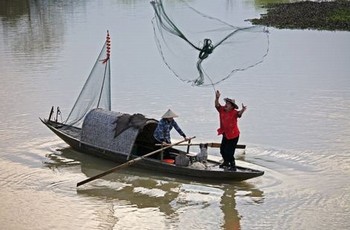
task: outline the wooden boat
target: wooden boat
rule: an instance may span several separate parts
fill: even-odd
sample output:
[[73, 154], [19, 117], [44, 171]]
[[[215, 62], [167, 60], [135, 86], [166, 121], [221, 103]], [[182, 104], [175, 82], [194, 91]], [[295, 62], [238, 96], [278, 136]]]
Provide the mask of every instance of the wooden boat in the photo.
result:
[[[68, 118], [65, 122], [59, 122], [57, 118], [60, 112], [58, 109], [56, 119], [52, 119], [54, 110], [52, 108], [48, 119], [40, 119], [45, 125], [70, 146], [77, 151], [103, 158], [118, 163], [124, 163], [160, 148], [155, 146], [153, 140], [153, 133], [157, 125], [158, 121], [154, 119], [145, 118], [142, 114], [133, 114], [133, 115], [112, 111], [108, 108], [111, 102], [107, 99], [107, 109], [100, 105], [102, 95], [110, 95], [110, 92], [102, 93], [102, 90], [97, 90], [99, 99], [97, 105], [93, 105], [94, 108], [84, 108], [85, 113], [78, 118], [74, 118], [75, 123], [70, 123]], [[191, 166], [179, 166], [165, 159], [161, 156], [152, 156], [144, 158], [131, 166], [158, 172], [166, 176], [176, 176], [202, 180], [229, 181], [240, 181], [245, 180], [263, 175], [263, 171], [238, 166], [236, 171], [232, 171], [220, 168], [218, 162], [208, 160], [203, 168], [196, 168]], [[175, 157], [184, 152], [180, 147], [171, 147], [169, 153], [168, 160], [173, 160]], [[108, 91], [110, 89], [108, 81], [109, 76], [104, 68], [103, 81], [99, 80], [101, 83], [101, 87]], [[109, 63], [109, 52], [104, 60], [99, 57], [96, 63], [105, 65]], [[104, 47], [108, 52], [110, 43], [108, 34]], [[79, 97], [69, 116], [70, 117], [75, 107], [79, 104], [78, 99], [85, 93], [81, 92]], [[92, 81], [88, 79], [83, 89], [89, 88], [87, 83]], [[192, 157], [192, 162], [196, 159]], [[96, 83], [93, 83], [96, 89]], [[91, 91], [88, 96], [91, 97]], [[82, 123], [80, 128], [79, 122]], [[86, 101], [86, 97], [82, 100]]]

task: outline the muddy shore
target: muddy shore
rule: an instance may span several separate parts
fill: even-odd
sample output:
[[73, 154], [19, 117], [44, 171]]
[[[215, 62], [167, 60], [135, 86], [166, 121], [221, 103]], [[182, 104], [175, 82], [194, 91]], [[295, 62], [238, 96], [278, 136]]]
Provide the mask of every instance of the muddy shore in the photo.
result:
[[350, 31], [350, 0], [336, 0], [338, 1], [326, 2], [310, 2], [310, 1], [291, 3], [285, 3], [269, 4], [265, 6], [267, 9], [267, 13], [261, 15], [261, 18], [257, 19], [249, 19], [255, 25], [263, 25], [283, 29], [304, 29], [327, 30], [333, 30]]

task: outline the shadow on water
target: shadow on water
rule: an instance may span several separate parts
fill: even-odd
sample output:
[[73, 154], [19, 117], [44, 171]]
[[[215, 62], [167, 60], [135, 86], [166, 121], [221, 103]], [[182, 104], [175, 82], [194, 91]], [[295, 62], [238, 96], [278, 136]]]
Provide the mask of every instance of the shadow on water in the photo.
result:
[[[264, 193], [253, 185], [247, 182], [234, 182], [225, 184], [211, 183], [200, 183], [178, 178], [175, 179], [160, 175], [154, 172], [133, 168], [127, 168], [109, 175], [88, 185], [83, 186], [77, 190], [77, 194], [82, 196], [91, 197], [98, 199], [107, 200], [114, 203], [116, 201], [121, 202], [125, 205], [138, 209], [155, 208], [173, 220], [178, 219], [182, 209], [191, 210], [195, 212], [198, 208], [211, 213], [213, 208], [219, 209], [223, 216], [223, 222], [221, 227], [225, 229], [240, 229], [240, 215], [236, 206], [236, 201], [237, 197], [245, 199], [249, 198], [255, 203], [262, 203], [264, 200]], [[94, 176], [115, 166], [115, 163], [104, 160], [75, 151], [69, 147], [58, 150], [47, 155], [48, 161], [44, 162], [44, 165], [54, 171], [58, 169], [63, 170], [70, 167], [76, 167], [80, 165], [81, 172], [87, 177]]]

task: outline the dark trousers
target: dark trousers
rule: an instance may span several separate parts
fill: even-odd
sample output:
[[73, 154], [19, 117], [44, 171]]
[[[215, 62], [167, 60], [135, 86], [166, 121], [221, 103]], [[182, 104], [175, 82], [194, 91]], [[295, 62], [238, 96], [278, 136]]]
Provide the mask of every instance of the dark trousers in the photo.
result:
[[227, 139], [224, 134], [223, 136], [220, 148], [220, 152], [224, 161], [224, 164], [231, 164], [231, 166], [235, 166], [235, 160], [234, 155], [235, 151], [239, 138], [239, 136], [233, 139]]

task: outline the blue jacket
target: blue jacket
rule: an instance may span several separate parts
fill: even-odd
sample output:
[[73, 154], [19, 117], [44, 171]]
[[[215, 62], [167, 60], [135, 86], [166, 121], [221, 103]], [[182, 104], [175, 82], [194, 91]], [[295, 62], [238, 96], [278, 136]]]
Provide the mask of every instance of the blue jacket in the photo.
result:
[[159, 121], [157, 126], [155, 130], [153, 135], [155, 139], [159, 142], [162, 142], [171, 143], [170, 132], [173, 127], [174, 127], [177, 132], [182, 136], [185, 138], [186, 138], [186, 136], [183, 131], [182, 131], [178, 125], [175, 120], [168, 121], [170, 120], [166, 119], [164, 119], [164, 118]]

